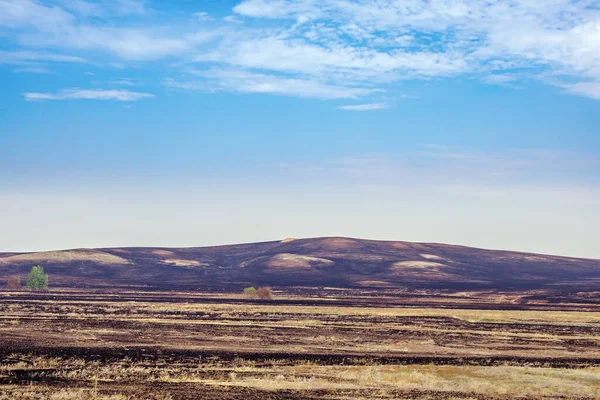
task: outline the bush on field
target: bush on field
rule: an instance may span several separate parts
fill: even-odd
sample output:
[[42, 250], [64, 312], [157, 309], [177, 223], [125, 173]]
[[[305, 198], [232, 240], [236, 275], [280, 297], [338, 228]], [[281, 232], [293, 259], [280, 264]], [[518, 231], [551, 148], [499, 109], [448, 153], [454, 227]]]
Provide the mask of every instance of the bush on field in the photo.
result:
[[247, 297], [251, 298], [255, 298], [257, 290], [253, 287], [248, 287], [243, 290], [243, 294]]
[[256, 290], [256, 295], [259, 299], [266, 300], [272, 300], [273, 298], [273, 294], [270, 288], [266, 287], [262, 287]]
[[12, 290], [16, 290], [21, 289], [21, 281], [19, 277], [17, 276], [13, 276], [9, 278], [6, 285], [6, 289]]

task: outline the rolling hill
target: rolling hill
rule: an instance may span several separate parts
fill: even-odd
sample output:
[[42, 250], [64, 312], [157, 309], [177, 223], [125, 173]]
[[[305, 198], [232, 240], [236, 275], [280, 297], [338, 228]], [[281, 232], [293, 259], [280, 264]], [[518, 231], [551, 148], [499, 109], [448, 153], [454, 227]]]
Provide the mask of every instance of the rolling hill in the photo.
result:
[[250, 285], [333, 287], [350, 288], [443, 288], [460, 290], [477, 289], [546, 289], [591, 290], [600, 287], [600, 260], [564, 257], [505, 251], [488, 250], [452, 245], [368, 240], [332, 237], [331, 238], [287, 239], [281, 241], [197, 248], [120, 248], [84, 249], [31, 253], [0, 253], [0, 286], [10, 276], [18, 274], [24, 279], [32, 265], [42, 265], [49, 274], [52, 286], [77, 287], [141, 287], [162, 289], [237, 288]]

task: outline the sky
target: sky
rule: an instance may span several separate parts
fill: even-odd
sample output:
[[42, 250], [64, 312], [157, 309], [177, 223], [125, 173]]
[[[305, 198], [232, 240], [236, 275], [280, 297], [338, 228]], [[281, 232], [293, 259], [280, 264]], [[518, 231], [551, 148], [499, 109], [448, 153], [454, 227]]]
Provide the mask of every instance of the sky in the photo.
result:
[[600, 0], [183, 0], [0, 0], [0, 251], [33, 251], [87, 247], [164, 246], [197, 246], [273, 240], [294, 237], [335, 236], [459, 244], [478, 247], [600, 258]]

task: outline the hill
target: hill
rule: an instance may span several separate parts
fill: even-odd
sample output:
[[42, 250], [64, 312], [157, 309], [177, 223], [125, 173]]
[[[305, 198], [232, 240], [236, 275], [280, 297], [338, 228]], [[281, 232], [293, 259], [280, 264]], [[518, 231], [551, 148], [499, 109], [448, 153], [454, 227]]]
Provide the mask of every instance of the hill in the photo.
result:
[[122, 248], [84, 249], [31, 253], [0, 253], [0, 286], [9, 276], [18, 274], [24, 278], [32, 265], [42, 265], [50, 275], [52, 286], [77, 287], [142, 287], [163, 289], [236, 288], [251, 285], [331, 287], [352, 288], [386, 288], [397, 289], [440, 288], [460, 290], [485, 289], [501, 290], [516, 289], [546, 289], [591, 290], [600, 287], [600, 260], [553, 256], [506, 251], [488, 250], [451, 245], [369, 240], [332, 237], [333, 238], [288, 239], [270, 242], [195, 248]]

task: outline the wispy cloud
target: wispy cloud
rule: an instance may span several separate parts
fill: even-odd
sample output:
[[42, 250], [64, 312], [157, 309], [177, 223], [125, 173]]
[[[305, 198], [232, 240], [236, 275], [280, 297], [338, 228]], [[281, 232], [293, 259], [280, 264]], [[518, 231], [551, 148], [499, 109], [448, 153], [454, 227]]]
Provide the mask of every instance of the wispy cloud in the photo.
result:
[[33, 51], [0, 51], [0, 64], [13, 65], [17, 67], [11, 70], [14, 72], [21, 73], [44, 74], [48, 74], [52, 73], [50, 65], [52, 64], [65, 63], [86, 63], [86, 60], [80, 57], [68, 55], [43, 52]]
[[[337, 180], [349, 179], [366, 184], [400, 185], [411, 184], [429, 185], [450, 184], [472, 185], [533, 184], [537, 185], [550, 184], [592, 184], [590, 178], [600, 167], [600, 157], [592, 154], [540, 149], [518, 149], [499, 151], [474, 151], [467, 149], [428, 145], [421, 149], [400, 153], [369, 153], [328, 160], [315, 164], [280, 164], [277, 168], [288, 168], [291, 172], [304, 173], [312, 175], [318, 172], [319, 176], [328, 177]], [[600, 179], [596, 179], [593, 184], [597, 187], [600, 183]]]
[[75, 14], [86, 17], [96, 17], [119, 16], [142, 15], [148, 12], [144, 1], [140, 0], [104, 0], [101, 2], [97, 2], [82, 0], [54, 0], [67, 10]]
[[59, 32], [52, 36], [27, 35], [22, 38], [23, 42], [32, 46], [46, 46], [63, 47], [78, 50], [102, 50], [115, 55], [120, 58], [127, 60], [150, 61], [178, 55], [182, 55], [190, 51], [194, 45], [206, 40], [209, 35], [191, 35], [184, 37], [179, 37], [164, 35], [150, 30], [131, 28], [95, 27], [85, 26], [79, 26], [70, 30]]
[[62, 100], [101, 100], [124, 101], [136, 101], [145, 98], [151, 98], [155, 96], [147, 93], [134, 92], [125, 90], [88, 90], [75, 88], [73, 89], [66, 89], [56, 93], [42, 93], [28, 92], [23, 94], [26, 100], [31, 101]]
[[115, 85], [123, 86], [127, 86], [131, 87], [140, 85], [136, 81], [136, 80], [129, 78], [124, 78], [120, 79], [115, 79], [110, 81], [109, 83]]
[[[0, 28], [11, 28], [16, 41], [23, 46], [41, 48], [59, 48], [72, 51], [89, 50], [106, 52], [123, 60], [155, 60], [172, 56], [188, 54], [198, 45], [214, 37], [216, 32], [175, 32], [171, 29], [149, 26], [139, 23], [132, 27], [119, 23], [105, 23], [126, 15], [143, 15], [148, 12], [141, 0], [112, 0], [100, 3], [80, 1], [64, 8], [48, 5], [32, 0], [0, 0]], [[86, 18], [79, 13], [95, 13], [100, 22]], [[100, 7], [99, 12], [93, 11]]]
[[[38, 0], [0, 0], [0, 28], [24, 52], [41, 49], [48, 55], [58, 48], [76, 59], [83, 53], [105, 53], [121, 63], [175, 59], [179, 66], [194, 63], [200, 68], [224, 71], [221, 77], [206, 77], [206, 83], [218, 83], [217, 90], [282, 94], [329, 99], [357, 97], [405, 80], [468, 76], [483, 80], [487, 83], [519, 85], [521, 79], [535, 79], [566, 89], [571, 93], [597, 99], [600, 82], [600, 11], [596, 0], [551, 0], [540, 2], [517, 0], [512, 2], [468, 0], [449, 0], [393, 2], [374, 0], [341, 1], [337, 0], [243, 0], [232, 8], [233, 14], [210, 24], [210, 28], [178, 24], [175, 15], [161, 14], [169, 23], [157, 23], [151, 16], [155, 14], [142, 0], [107, 0], [100, 2], [81, 0], [49, 2]], [[232, 69], [245, 72], [255, 77], [255, 85], [244, 85], [229, 76]], [[212, 18], [207, 12], [195, 12], [184, 17], [206, 21]], [[331, 94], [312, 95], [318, 91]]]
[[30, 51], [0, 51], [0, 63], [20, 65], [38, 62], [76, 63], [84, 63], [87, 61], [80, 57], [68, 55]]
[[390, 107], [388, 103], [367, 103], [369, 104], [347, 105], [338, 107], [343, 110], [354, 111], [366, 111], [377, 110], [386, 109]]
[[106, 3], [116, 12], [122, 15], [129, 15], [144, 14], [148, 12], [148, 10], [145, 5], [145, 0], [108, 0]]
[[168, 79], [163, 82], [169, 87], [179, 89], [211, 92], [220, 91], [231, 91], [241, 93], [257, 93], [287, 95], [306, 98], [329, 99], [348, 99], [357, 98], [373, 92], [373, 90], [368, 88], [350, 87], [333, 85], [315, 80], [255, 73], [244, 70], [235, 70], [211, 69], [209, 70], [191, 70], [191, 74], [202, 79], [179, 81], [172, 79]]
[[196, 18], [196, 19], [202, 22], [210, 21], [213, 20], [209, 13], [205, 12], [197, 12], [192, 15]]
[[13, 69], [13, 72], [25, 73], [40, 74], [49, 74], [53, 73], [48, 69], [43, 67], [33, 66], [29, 66], [31, 67], [25, 67]]
[[[290, 70], [286, 62], [289, 56], [297, 70], [316, 70], [330, 74], [341, 73], [357, 80], [381, 77], [388, 81], [412, 78], [498, 72], [487, 82], [506, 83], [507, 72], [512, 74], [512, 80], [518, 80], [522, 71], [544, 71], [536, 77], [544, 81], [548, 74], [583, 81], [600, 82], [600, 11], [595, 0], [552, 0], [548, 2], [482, 2], [475, 0], [439, 0], [428, 2], [381, 2], [369, 0], [358, 0], [354, 2], [327, 0], [316, 2], [312, 0], [291, 0], [283, 1], [245, 0], [233, 9], [239, 15], [255, 19], [266, 19], [286, 24], [291, 20], [296, 22], [292, 28], [284, 28], [260, 42], [269, 54], [281, 54], [282, 58], [262, 68]], [[251, 68], [266, 56], [252, 57], [243, 52], [252, 48], [245, 42], [230, 59], [241, 58]], [[589, 85], [581, 84], [574, 87], [573, 93], [595, 97], [595, 90], [588, 90]], [[305, 60], [294, 60], [294, 52], [307, 55]]]
[[104, 13], [103, 9], [99, 4], [82, 0], [56, 0], [56, 2], [70, 12], [82, 16], [86, 17], [95, 16], [100, 16]]
[[234, 15], [230, 15], [223, 18], [223, 21], [228, 23], [241, 24], [243, 23], [243, 21], [239, 19]]
[[600, 100], [600, 81], [586, 81], [570, 84], [564, 84], [561, 86], [570, 92], [576, 94], [581, 95], [595, 99]]

